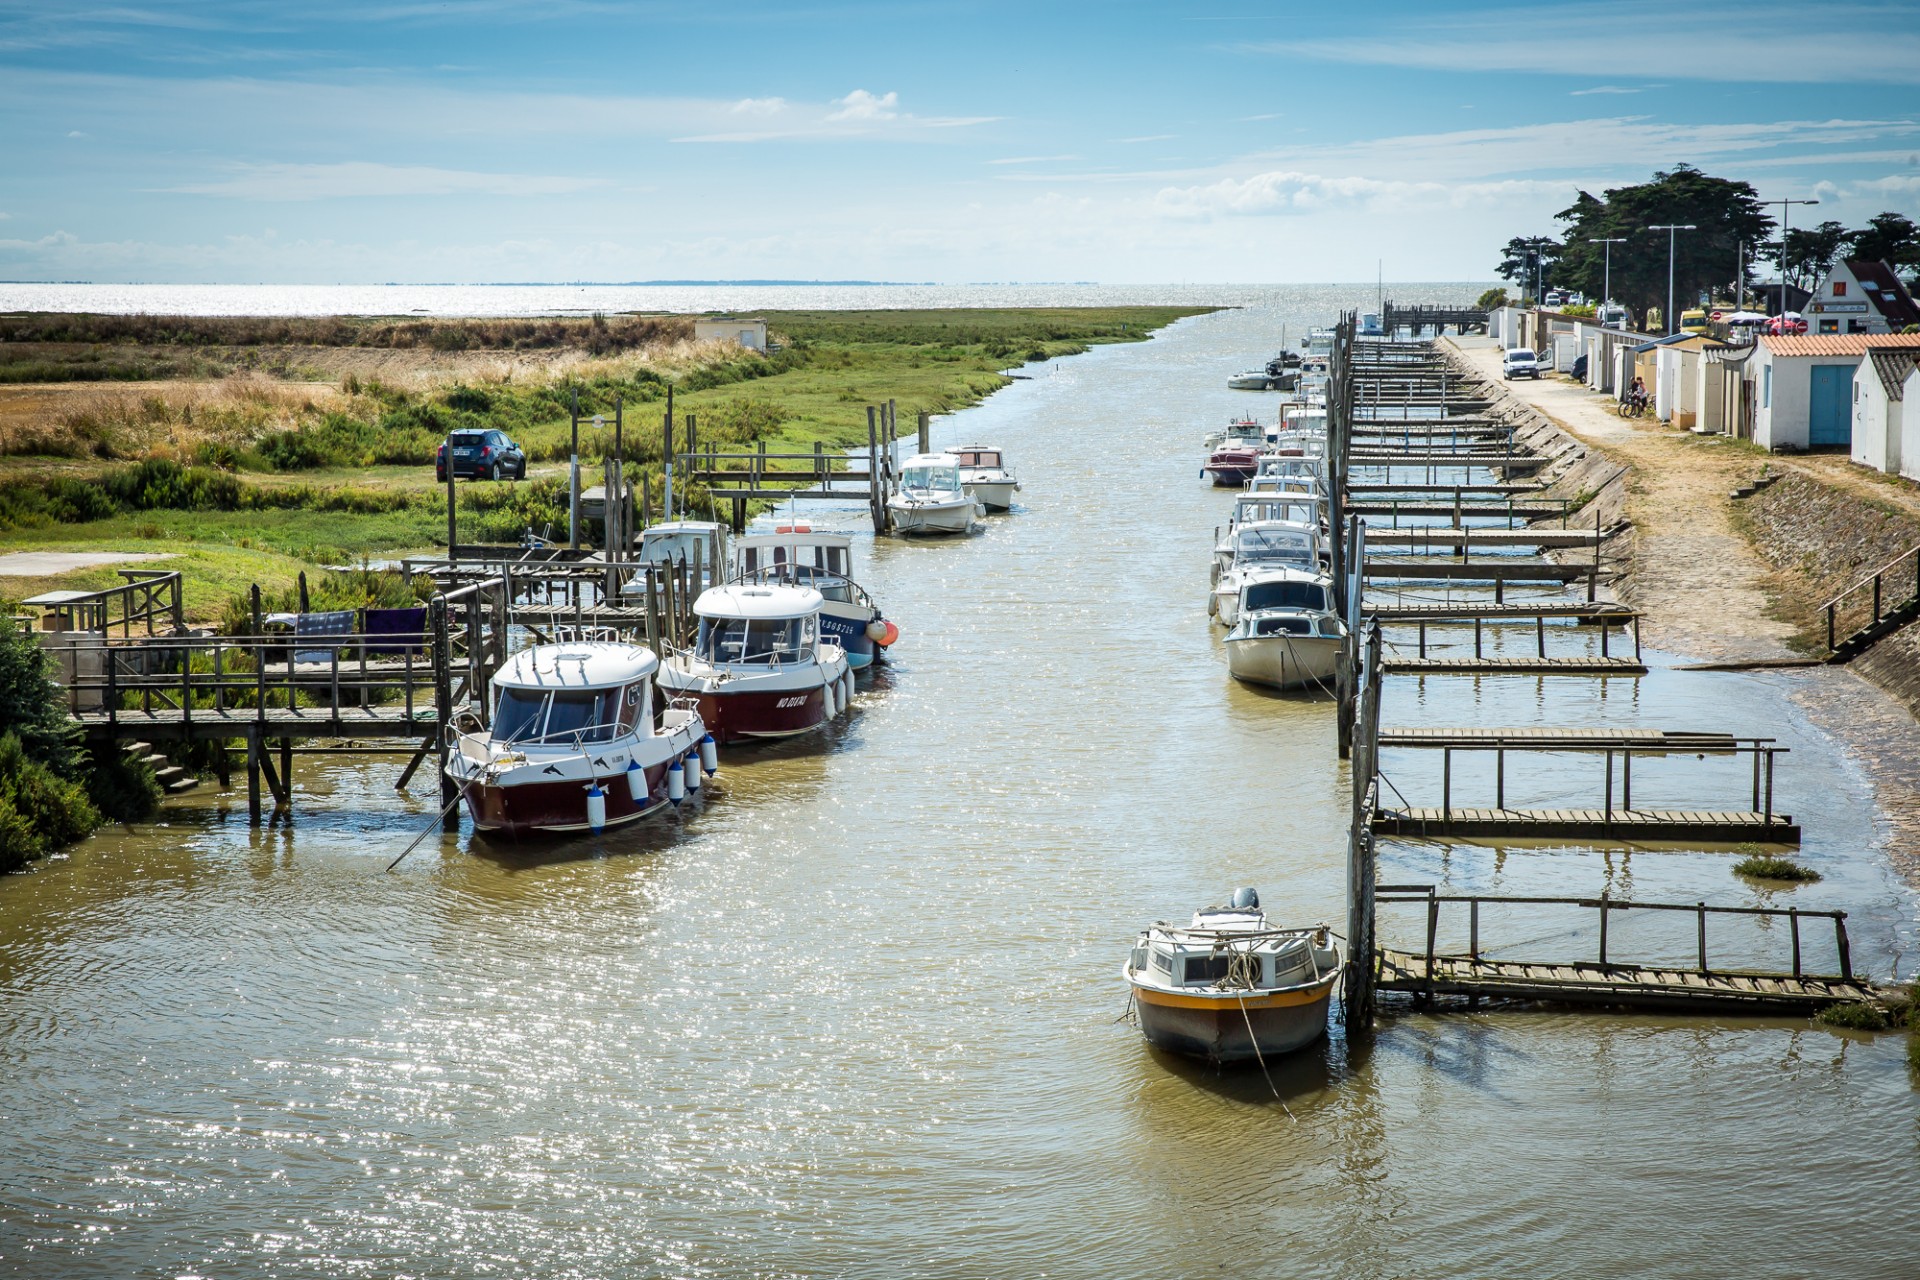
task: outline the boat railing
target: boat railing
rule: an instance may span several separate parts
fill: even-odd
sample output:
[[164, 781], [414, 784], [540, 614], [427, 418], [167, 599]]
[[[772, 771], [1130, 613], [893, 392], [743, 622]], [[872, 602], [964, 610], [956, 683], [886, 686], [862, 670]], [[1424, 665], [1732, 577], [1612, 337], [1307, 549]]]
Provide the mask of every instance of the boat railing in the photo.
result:
[[873, 608], [871, 597], [860, 586], [844, 573], [807, 566], [784, 563], [761, 566], [755, 569], [742, 571], [729, 580], [729, 584], [767, 584], [804, 586], [818, 589], [821, 583], [845, 585], [854, 595], [852, 603]]

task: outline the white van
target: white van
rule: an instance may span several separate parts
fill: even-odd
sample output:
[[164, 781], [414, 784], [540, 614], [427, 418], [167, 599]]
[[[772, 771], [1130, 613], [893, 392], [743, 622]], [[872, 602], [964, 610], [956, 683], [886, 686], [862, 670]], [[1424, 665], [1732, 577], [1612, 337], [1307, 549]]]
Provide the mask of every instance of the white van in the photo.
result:
[[1533, 350], [1524, 348], [1508, 349], [1504, 354], [1502, 364], [1502, 379], [1507, 380], [1522, 377], [1537, 379], [1541, 376], [1537, 355]]

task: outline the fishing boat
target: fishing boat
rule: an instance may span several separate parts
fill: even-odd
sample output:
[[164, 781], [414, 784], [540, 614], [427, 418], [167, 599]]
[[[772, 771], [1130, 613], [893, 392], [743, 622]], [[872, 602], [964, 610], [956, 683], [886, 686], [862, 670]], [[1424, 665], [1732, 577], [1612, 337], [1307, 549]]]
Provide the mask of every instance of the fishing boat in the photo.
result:
[[1331, 994], [1343, 971], [1340, 947], [1326, 926], [1279, 928], [1269, 922], [1255, 890], [1244, 887], [1234, 892], [1228, 905], [1198, 910], [1187, 927], [1158, 921], [1139, 934], [1123, 969], [1143, 1037], [1155, 1047], [1221, 1064], [1282, 1055], [1313, 1043], [1325, 1035]]
[[695, 700], [707, 729], [721, 746], [747, 740], [791, 737], [820, 728], [847, 709], [855, 686], [845, 650], [821, 633], [822, 595], [812, 587], [777, 583], [736, 582], [703, 591], [693, 605], [699, 629], [692, 649], [672, 652], [662, 664], [658, 679], [662, 691], [673, 697]]
[[656, 716], [653, 685], [660, 667], [654, 652], [602, 630], [563, 636], [559, 642], [525, 649], [511, 657], [492, 677], [489, 725], [458, 735], [445, 770], [457, 784], [479, 832], [517, 837], [597, 831], [635, 821], [698, 789], [703, 768], [710, 773], [718, 762], [703, 719], [691, 702], [671, 701]]
[[1263, 447], [1234, 444], [1224, 444], [1212, 451], [1203, 467], [1201, 475], [1211, 479], [1215, 487], [1239, 488], [1243, 486], [1256, 470]]
[[1227, 385], [1232, 389], [1264, 391], [1270, 389], [1269, 373], [1264, 369], [1241, 372], [1229, 377]]
[[899, 490], [886, 500], [895, 531], [907, 533], [963, 534], [969, 532], [981, 513], [981, 502], [962, 485], [958, 458], [950, 453], [913, 455], [902, 464]]
[[1243, 682], [1281, 690], [1306, 687], [1331, 688], [1340, 661], [1347, 629], [1333, 608], [1331, 581], [1326, 575], [1292, 568], [1276, 568], [1240, 574], [1235, 616], [1224, 642], [1230, 675]]
[[[691, 573], [696, 567], [695, 589], [720, 584], [728, 576], [730, 528], [723, 521], [675, 520], [652, 525], [643, 530], [635, 559], [643, 563], [687, 564]], [[631, 578], [622, 588], [623, 595], [644, 595], [648, 578], [642, 573]]]
[[959, 462], [961, 483], [964, 489], [978, 500], [986, 511], [1007, 511], [1011, 509], [1013, 496], [1021, 487], [1016, 478], [1006, 465], [1002, 449], [993, 446], [967, 445], [950, 450]]
[[1324, 536], [1318, 526], [1302, 521], [1257, 521], [1236, 526], [1215, 551], [1215, 569], [1209, 599], [1209, 611], [1221, 624], [1232, 628], [1238, 620], [1242, 585], [1258, 574], [1277, 569], [1293, 569], [1312, 574], [1322, 573]]
[[880, 608], [852, 577], [852, 538], [847, 534], [813, 530], [808, 524], [789, 523], [776, 526], [771, 533], [752, 533], [736, 539], [734, 580], [743, 583], [780, 583], [810, 587], [822, 596], [821, 631], [841, 646], [852, 669], [868, 668], [899, 636], [899, 628], [883, 617]]

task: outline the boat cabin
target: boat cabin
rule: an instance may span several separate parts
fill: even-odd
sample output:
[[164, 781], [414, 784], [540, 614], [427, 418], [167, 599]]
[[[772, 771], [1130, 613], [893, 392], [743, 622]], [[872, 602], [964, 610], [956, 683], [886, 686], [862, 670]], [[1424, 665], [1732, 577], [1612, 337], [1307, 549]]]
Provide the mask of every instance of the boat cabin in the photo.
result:
[[724, 522], [681, 520], [652, 525], [642, 532], [637, 560], [647, 563], [666, 561], [692, 563], [697, 556], [709, 580], [717, 577], [728, 561], [729, 528]]
[[930, 493], [959, 493], [962, 488], [959, 472], [960, 462], [953, 453], [913, 455], [901, 465], [899, 484], [903, 491], [920, 491]]
[[1242, 568], [1252, 566], [1297, 567], [1316, 573], [1320, 566], [1319, 546], [1321, 539], [1317, 526], [1297, 522], [1267, 521], [1237, 526], [1228, 539], [1228, 549], [1232, 565]]
[[1128, 967], [1156, 985], [1168, 987], [1274, 989], [1317, 982], [1323, 972], [1313, 943], [1324, 938], [1324, 930], [1272, 930], [1262, 912], [1215, 909], [1196, 913], [1193, 926], [1181, 928], [1159, 923], [1143, 932], [1133, 949]]
[[806, 525], [782, 525], [772, 533], [748, 534], [735, 540], [735, 578], [742, 582], [791, 584], [813, 588], [825, 601], [872, 606], [865, 592], [851, 580], [852, 538], [845, 534], [813, 531]]
[[997, 448], [982, 446], [962, 446], [951, 451], [959, 466], [967, 469], [990, 470], [1002, 470], [1005, 466], [1002, 451]]
[[518, 747], [564, 747], [572, 751], [587, 743], [606, 743], [653, 732], [651, 684], [659, 663], [654, 654], [643, 646], [602, 641], [534, 646], [516, 654], [496, 672], [491, 683], [492, 703], [491, 739], [494, 744]]
[[693, 607], [699, 623], [693, 652], [701, 660], [713, 666], [766, 666], [813, 662], [819, 638], [821, 594], [813, 588], [793, 585], [735, 583], [702, 592]]
[[1320, 526], [1324, 524], [1324, 505], [1319, 496], [1303, 492], [1268, 492], [1248, 491], [1237, 496], [1230, 523], [1234, 527], [1257, 522], [1278, 521]]
[[1239, 605], [1239, 617], [1252, 636], [1281, 635], [1341, 637], [1344, 633], [1343, 624], [1334, 613], [1330, 584], [1323, 576], [1290, 570], [1274, 573], [1262, 573], [1242, 584]]

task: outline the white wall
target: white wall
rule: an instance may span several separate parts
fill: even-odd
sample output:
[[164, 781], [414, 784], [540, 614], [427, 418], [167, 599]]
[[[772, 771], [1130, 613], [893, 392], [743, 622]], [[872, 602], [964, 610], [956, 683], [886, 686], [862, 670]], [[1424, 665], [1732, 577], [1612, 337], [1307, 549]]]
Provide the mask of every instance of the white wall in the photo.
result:
[[1920, 480], [1920, 365], [1907, 375], [1903, 387], [1903, 397], [1900, 407], [1900, 448], [1897, 469], [1898, 473], [1911, 479]]
[[1852, 422], [1851, 459], [1856, 462], [1890, 474], [1901, 474], [1906, 451], [1903, 435], [1903, 401], [1891, 399], [1869, 356], [1863, 357], [1855, 377]]
[[[1765, 448], [1806, 449], [1809, 439], [1810, 427], [1812, 367], [1837, 365], [1858, 369], [1862, 356], [1807, 357], [1803, 356], [1776, 357], [1763, 344], [1752, 359], [1756, 366], [1755, 443]], [[1773, 369], [1770, 407], [1765, 393], [1767, 368]]]
[[733, 341], [748, 349], [764, 351], [766, 347], [766, 327], [764, 321], [729, 319], [696, 319], [695, 324], [695, 340], [700, 341]]

